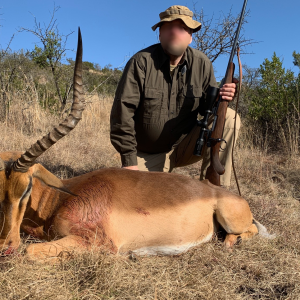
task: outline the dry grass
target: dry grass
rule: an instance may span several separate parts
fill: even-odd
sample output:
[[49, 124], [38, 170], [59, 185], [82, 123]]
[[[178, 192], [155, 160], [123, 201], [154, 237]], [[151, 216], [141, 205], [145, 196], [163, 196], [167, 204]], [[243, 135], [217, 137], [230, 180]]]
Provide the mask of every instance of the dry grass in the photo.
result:
[[[196, 247], [182, 255], [170, 257], [141, 257], [130, 259], [126, 257], [116, 257], [99, 250], [75, 256], [70, 260], [61, 261], [60, 265], [54, 266], [43, 264], [29, 263], [20, 256], [0, 262], [0, 299], [300, 299], [300, 203], [300, 158], [296, 156], [289, 158], [278, 155], [271, 155], [253, 148], [247, 142], [246, 134], [242, 134], [236, 154], [236, 167], [244, 197], [248, 200], [255, 217], [277, 236], [273, 241], [257, 237], [238, 246], [231, 251], [225, 250], [218, 240]], [[60, 177], [65, 178], [103, 167], [119, 166], [119, 159], [109, 141], [109, 129], [108, 120], [112, 99], [93, 99], [93, 103], [89, 103], [82, 121], [74, 131], [41, 157], [40, 161]], [[22, 112], [22, 104], [11, 108], [11, 116], [6, 124], [0, 124], [2, 139], [0, 150], [24, 150], [49, 130], [59, 119], [41, 111], [36, 104]], [[200, 163], [193, 165], [175, 171], [190, 176], [198, 176]], [[231, 190], [236, 192], [233, 179]], [[245, 133], [250, 131], [244, 127]]]
[[[38, 160], [53, 172], [65, 178], [107, 166], [119, 166], [118, 158], [114, 149], [109, 140], [109, 118], [112, 102], [112, 98], [107, 98], [99, 99], [94, 97], [87, 100], [87, 107], [79, 126], [72, 131], [69, 135], [56, 144]], [[2, 135], [2, 142], [0, 145], [0, 151], [23, 150], [27, 149], [33, 143], [49, 131], [53, 126], [58, 124], [63, 119], [55, 116], [40, 109], [39, 104], [33, 103], [29, 108], [20, 101], [10, 108], [10, 116], [5, 125], [0, 123], [0, 128]]]

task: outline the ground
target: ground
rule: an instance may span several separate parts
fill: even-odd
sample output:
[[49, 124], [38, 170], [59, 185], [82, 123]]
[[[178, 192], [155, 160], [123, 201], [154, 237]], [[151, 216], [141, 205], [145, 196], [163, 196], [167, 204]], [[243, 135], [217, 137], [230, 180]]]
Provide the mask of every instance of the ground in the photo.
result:
[[[281, 153], [273, 154], [266, 150], [256, 149], [249, 141], [249, 129], [243, 128], [235, 153], [236, 167], [242, 194], [247, 200], [256, 219], [268, 228], [270, 233], [274, 233], [278, 236], [271, 241], [258, 236], [237, 246], [231, 251], [225, 249], [220, 241], [215, 238], [212, 242], [196, 247], [182, 255], [170, 257], [118, 257], [106, 253], [98, 249], [76, 256], [71, 253], [64, 253], [63, 257], [70, 257], [69, 261], [63, 258], [58, 265], [32, 263], [25, 260], [22, 255], [0, 260], [0, 299], [300, 299], [300, 202], [300, 158], [296, 154], [291, 157]], [[67, 178], [100, 168], [111, 166], [119, 166], [119, 158], [109, 142], [109, 127], [108, 119], [112, 100], [93, 98], [84, 113], [84, 118], [75, 130], [42, 156], [39, 161], [61, 178]], [[11, 150], [24, 150], [49, 130], [59, 119], [48, 113], [44, 113], [37, 104], [26, 111], [29, 122], [22, 123], [22, 111], [19, 106], [11, 107], [11, 116], [6, 124], [0, 124], [1, 136], [0, 151]], [[194, 165], [176, 170], [177, 173], [198, 178], [201, 162]], [[237, 192], [233, 176], [230, 190]], [[30, 237], [23, 237], [24, 245], [33, 241]]]

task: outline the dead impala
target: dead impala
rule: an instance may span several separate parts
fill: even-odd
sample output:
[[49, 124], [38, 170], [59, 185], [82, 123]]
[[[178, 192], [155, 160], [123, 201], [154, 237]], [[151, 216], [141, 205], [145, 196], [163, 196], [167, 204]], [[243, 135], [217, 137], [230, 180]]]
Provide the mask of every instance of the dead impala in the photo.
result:
[[10, 254], [20, 246], [20, 231], [46, 241], [42, 243], [32, 244], [27, 247], [27, 256], [34, 258], [56, 256], [63, 250], [79, 251], [89, 249], [93, 245], [102, 246], [114, 253], [127, 253], [131, 251], [138, 254], [177, 254], [185, 251], [195, 245], [209, 241], [219, 225], [226, 231], [225, 245], [231, 246], [239, 239], [248, 239], [260, 232], [267, 234], [265, 228], [254, 220], [248, 204], [246, 200], [222, 188], [214, 186], [207, 181], [202, 182], [179, 175], [154, 172], [144, 172], [115, 168], [101, 169], [67, 180], [61, 180], [39, 164], [35, 164], [35, 160], [61, 138], [74, 128], [80, 119], [85, 106], [82, 84], [82, 46], [80, 30], [74, 75], [74, 97], [71, 112], [65, 121], [33, 145], [24, 154], [17, 152], [8, 152], [0, 153], [0, 200], [1, 206], [0, 229], [0, 244], [5, 254]]

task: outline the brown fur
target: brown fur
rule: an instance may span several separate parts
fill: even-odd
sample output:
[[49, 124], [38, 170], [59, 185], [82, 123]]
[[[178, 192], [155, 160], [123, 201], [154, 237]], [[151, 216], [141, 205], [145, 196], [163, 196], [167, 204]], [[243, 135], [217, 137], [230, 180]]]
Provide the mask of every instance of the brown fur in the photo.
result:
[[[251, 223], [253, 218], [249, 206], [244, 199], [206, 181], [202, 182], [179, 175], [153, 172], [144, 172], [113, 168], [94, 171], [68, 180], [60, 180], [41, 166], [37, 164], [30, 168], [27, 173], [19, 173], [11, 171], [9, 177], [5, 177], [5, 170], [0, 172], [0, 198], [2, 211], [5, 216], [2, 220], [3, 230], [0, 235], [2, 248], [19, 247], [19, 230], [49, 242], [28, 246], [27, 255], [34, 258], [49, 256], [56, 256], [63, 250], [80, 251], [84, 249], [88, 249], [94, 245], [104, 247], [114, 253], [124, 253], [141, 248], [175, 246], [181, 247], [207, 240], [214, 232], [214, 216], [217, 221], [228, 233], [225, 244], [231, 247], [239, 237], [249, 238], [257, 233], [257, 227]], [[31, 194], [19, 204], [21, 196], [27, 188], [31, 179], [33, 188]], [[10, 158], [9, 153], [0, 153], [0, 157], [7, 162]], [[14, 159], [20, 154], [12, 153], [11, 158]], [[63, 192], [67, 190], [73, 194]]]

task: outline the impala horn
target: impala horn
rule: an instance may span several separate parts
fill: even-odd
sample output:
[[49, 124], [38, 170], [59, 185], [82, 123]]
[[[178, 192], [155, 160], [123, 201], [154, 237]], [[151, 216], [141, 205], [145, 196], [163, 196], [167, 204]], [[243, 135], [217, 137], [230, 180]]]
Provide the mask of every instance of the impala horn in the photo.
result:
[[[78, 28], [78, 41], [76, 57], [74, 73], [73, 82], [73, 101], [70, 114], [68, 116], [58, 127], [56, 127], [41, 139], [34, 144], [18, 159], [14, 162], [13, 167], [14, 171], [23, 173], [27, 172], [30, 167], [34, 164], [36, 159], [41, 155], [59, 140], [69, 133], [73, 129], [75, 128], [77, 124], [82, 118], [82, 113], [85, 108], [85, 102], [83, 94], [82, 79], [82, 41], [80, 28]], [[0, 163], [0, 170], [1, 168], [1, 161]]]

